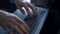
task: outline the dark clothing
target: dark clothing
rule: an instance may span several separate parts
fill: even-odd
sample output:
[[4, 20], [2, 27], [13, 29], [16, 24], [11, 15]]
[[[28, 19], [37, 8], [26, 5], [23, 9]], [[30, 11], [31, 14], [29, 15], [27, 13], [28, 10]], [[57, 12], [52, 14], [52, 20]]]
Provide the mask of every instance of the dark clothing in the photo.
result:
[[17, 9], [16, 8], [15, 4], [13, 4], [8, 0], [0, 0], [0, 9], [2, 10], [6, 10], [8, 12], [13, 12]]

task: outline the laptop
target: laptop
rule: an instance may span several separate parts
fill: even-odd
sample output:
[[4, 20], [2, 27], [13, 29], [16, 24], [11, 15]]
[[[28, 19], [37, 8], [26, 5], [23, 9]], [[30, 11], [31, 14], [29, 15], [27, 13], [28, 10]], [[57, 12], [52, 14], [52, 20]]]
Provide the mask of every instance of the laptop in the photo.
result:
[[[30, 10], [33, 17], [31, 18], [30, 19], [25, 9], [25, 14], [23, 15], [19, 10], [18, 8], [14, 13], [15, 14], [27, 23], [27, 24], [30, 28], [30, 34], [39, 34], [39, 32], [40, 32], [45, 20], [48, 14], [48, 9], [39, 7], [37, 7], [37, 11], [38, 15], [36, 16], [35, 17], [32, 11], [33, 10]], [[1, 32], [0, 33], [4, 34], [6, 33], [7, 34], [7, 33], [4, 29], [0, 27], [1, 31], [0, 29]], [[17, 34], [17, 33], [13, 31], [15, 33], [13, 34]], [[2, 32], [2, 30], [3, 30], [3, 31]], [[3, 32], [4, 32], [5, 33], [3, 33]]]
[[[31, 18], [29, 17], [25, 9], [23, 8], [25, 10], [25, 14], [23, 15], [17, 8], [17, 12], [16, 10], [15, 13], [13, 14], [15, 14], [27, 23], [27, 24], [30, 28], [30, 34], [39, 34], [39, 32], [40, 32], [43, 25], [48, 13], [48, 9], [39, 7], [37, 7], [37, 14], [39, 15], [35, 16], [34, 15], [31, 9], [30, 8], [31, 15], [34, 17]], [[17, 14], [18, 12], [19, 11], [19, 14]]]

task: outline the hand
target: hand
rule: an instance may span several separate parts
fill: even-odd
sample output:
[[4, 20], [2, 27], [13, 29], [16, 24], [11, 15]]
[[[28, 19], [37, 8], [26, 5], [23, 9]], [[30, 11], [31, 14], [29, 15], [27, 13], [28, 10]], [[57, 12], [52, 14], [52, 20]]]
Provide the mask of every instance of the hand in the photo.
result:
[[15, 31], [19, 34], [29, 34], [29, 28], [25, 22], [15, 15], [4, 11], [0, 10], [0, 26], [1, 26], [9, 33], [7, 34], [12, 34], [14, 33], [10, 30], [8, 29], [11, 27], [13, 27]]
[[35, 16], [37, 16], [37, 9], [35, 5], [31, 3], [21, 1], [17, 0], [15, 2], [15, 3], [18, 9], [20, 9], [23, 14], [26, 12], [21, 8], [24, 7], [25, 8], [29, 16], [32, 17], [31, 12], [30, 14], [29, 8], [31, 8]]

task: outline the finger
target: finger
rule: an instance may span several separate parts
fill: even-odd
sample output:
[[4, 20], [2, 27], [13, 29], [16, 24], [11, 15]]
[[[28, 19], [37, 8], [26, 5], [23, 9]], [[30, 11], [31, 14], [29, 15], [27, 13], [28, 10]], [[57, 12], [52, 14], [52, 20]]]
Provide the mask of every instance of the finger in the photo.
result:
[[23, 26], [23, 23], [22, 25], [20, 21], [20, 25], [18, 21], [18, 23], [16, 22], [14, 23], [23, 33], [28, 34], [28, 33], [27, 29]]
[[30, 29], [28, 25], [24, 22], [22, 22], [23, 26], [29, 31], [30, 31]]
[[25, 34], [15, 25], [11, 24], [11, 28], [12, 26], [15, 30], [17, 32], [20, 34]]
[[27, 30], [21, 23], [19, 27], [25, 34], [29, 34], [29, 30], [28, 32]]
[[24, 15], [25, 13], [25, 11], [21, 8], [23, 7], [19, 7], [19, 9]]
[[21, 20], [19, 20], [19, 18], [14, 17], [14, 21], [15, 19], [16, 21], [14, 24], [18, 26], [24, 33], [28, 34], [29, 32], [29, 28], [25, 22]]
[[32, 16], [26, 3], [24, 4], [24, 8], [25, 8], [27, 12], [29, 17], [33, 17]]
[[30, 29], [26, 23], [23, 23], [23, 25], [27, 30], [28, 32], [27, 33], [29, 34], [30, 30]]
[[22, 30], [25, 34], [29, 34], [29, 26], [28, 28], [27, 24], [24, 24], [26, 23], [20, 20], [16, 19], [16, 24], [19, 28], [20, 30], [21, 28], [21, 32]]
[[[25, 34], [29, 34], [29, 28], [25, 22], [19, 20], [17, 20], [18, 24], [17, 24], [19, 27]], [[19, 25], [18, 24], [19, 24]]]
[[35, 16], [37, 16], [37, 9], [35, 5], [31, 3], [29, 4], [28, 2], [28, 5], [32, 10]]
[[8, 27], [4, 26], [3, 27], [8, 33], [9, 34], [13, 34], [9, 29]]
[[16, 5], [19, 10], [24, 14], [25, 14], [25, 11], [23, 10], [21, 5], [17, 2], [15, 2]]
[[37, 16], [37, 9], [33, 4], [31, 5], [30, 6], [30, 7], [32, 10], [35, 16]]
[[29, 7], [31, 6], [29, 5], [35, 6], [33, 7], [37, 10], [36, 6], [34, 4], [26, 2]]
[[30, 29], [28, 25], [22, 20], [18, 17], [14, 17], [15, 20], [16, 18], [16, 21], [20, 24], [24, 25], [25, 28], [29, 31], [30, 31]]

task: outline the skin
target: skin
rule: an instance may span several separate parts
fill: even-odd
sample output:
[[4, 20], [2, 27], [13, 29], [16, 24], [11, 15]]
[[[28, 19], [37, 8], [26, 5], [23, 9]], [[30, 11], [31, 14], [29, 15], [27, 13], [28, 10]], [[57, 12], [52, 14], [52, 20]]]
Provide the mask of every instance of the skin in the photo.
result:
[[33, 17], [32, 16], [30, 13], [29, 8], [31, 8], [35, 16], [37, 16], [37, 9], [35, 5], [31, 3], [25, 2], [22, 1], [24, 0], [18, 1], [20, 0], [15, 0], [15, 3], [18, 9], [20, 9], [23, 14], [26, 12], [21, 8], [24, 7], [25, 8], [27, 12], [29, 17]]
[[[2, 10], [0, 10], [0, 26], [3, 27], [8, 32], [8, 34], [13, 34], [13, 32], [9, 28], [12, 27], [18, 34], [29, 34], [29, 31], [30, 31], [29, 26], [22, 20], [19, 17], [11, 13], [8, 13], [8, 12]], [[19, 1], [19, 0], [15, 0], [15, 3], [18, 9], [20, 9], [23, 14], [26, 12], [22, 9], [23, 6], [25, 8], [28, 13], [28, 15], [29, 17], [32, 17], [31, 14], [30, 15], [29, 8], [31, 8], [32, 9], [35, 16], [37, 16], [37, 10], [35, 5], [31, 3], [28, 3], [28, 2], [23, 2], [22, 0]], [[30, 7], [28, 8], [28, 7]]]

